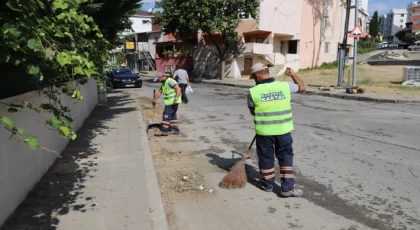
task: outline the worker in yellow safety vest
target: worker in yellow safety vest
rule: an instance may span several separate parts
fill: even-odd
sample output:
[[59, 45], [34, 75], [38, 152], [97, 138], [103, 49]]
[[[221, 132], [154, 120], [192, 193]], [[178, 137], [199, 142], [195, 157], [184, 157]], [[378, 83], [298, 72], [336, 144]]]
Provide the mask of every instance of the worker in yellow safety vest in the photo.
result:
[[257, 152], [259, 159], [259, 166], [261, 179], [257, 187], [267, 192], [272, 192], [275, 179], [275, 157], [277, 157], [280, 167], [281, 196], [288, 197], [298, 197], [303, 194], [302, 190], [294, 188], [295, 184], [293, 162], [294, 155], [292, 145], [293, 141], [291, 132], [294, 128], [292, 117], [291, 98], [291, 93], [301, 92], [305, 91], [305, 86], [303, 82], [290, 67], [286, 69], [285, 74], [291, 77], [294, 83], [276, 81], [270, 75], [268, 67], [261, 63], [257, 63], [251, 69], [251, 75], [250, 79], [254, 79], [257, 85], [250, 89], [248, 96], [248, 106], [252, 115], [254, 116], [254, 121], [256, 134]]
[[154, 82], [161, 82], [162, 84], [161, 88], [151, 103], [155, 106], [156, 102], [163, 93], [164, 97], [164, 101], [165, 105], [163, 113], [163, 119], [162, 119], [160, 132], [153, 134], [156, 136], [168, 136], [169, 134], [173, 134], [177, 135], [180, 134], [180, 129], [179, 131], [178, 124], [177, 115], [178, 105], [182, 103], [181, 94], [181, 89], [176, 81], [173, 79], [158, 71], [154, 78]]

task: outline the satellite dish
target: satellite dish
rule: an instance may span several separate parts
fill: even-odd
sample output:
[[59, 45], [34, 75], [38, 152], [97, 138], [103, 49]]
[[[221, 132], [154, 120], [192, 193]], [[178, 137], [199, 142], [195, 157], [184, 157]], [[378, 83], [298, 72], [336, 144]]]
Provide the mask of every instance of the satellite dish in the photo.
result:
[[148, 10], [149, 13], [153, 12], [153, 9], [151, 8], [149, 9]]

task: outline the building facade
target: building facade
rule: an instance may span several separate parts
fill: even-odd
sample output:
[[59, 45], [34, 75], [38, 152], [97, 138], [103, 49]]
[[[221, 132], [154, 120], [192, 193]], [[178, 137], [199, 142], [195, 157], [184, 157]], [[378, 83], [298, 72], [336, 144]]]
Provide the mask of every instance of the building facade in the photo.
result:
[[401, 30], [405, 28], [405, 25], [407, 21], [407, 13], [408, 13], [406, 9], [391, 9], [390, 13], [380, 16], [379, 18], [381, 21], [380, 27], [380, 31], [383, 35], [384, 40], [388, 41], [389, 42], [398, 42], [399, 40], [395, 36], [396, 33]]
[[408, 5], [408, 10], [407, 8], [408, 14], [408, 22], [412, 22], [412, 26], [411, 27], [413, 32], [417, 34], [420, 33], [420, 1], [414, 1]]
[[412, 18], [414, 11], [413, 13], [414, 8], [419, 7], [420, 5], [420, 1], [412, 1], [411, 3], [407, 5], [407, 22], [412, 22], [413, 19]]

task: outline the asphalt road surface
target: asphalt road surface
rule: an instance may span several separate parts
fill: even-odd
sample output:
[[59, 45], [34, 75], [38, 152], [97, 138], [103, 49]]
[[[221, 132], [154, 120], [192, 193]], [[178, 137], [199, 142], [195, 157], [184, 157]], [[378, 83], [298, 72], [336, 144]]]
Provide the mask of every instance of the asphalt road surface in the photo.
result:
[[[231, 191], [218, 188], [217, 196], [211, 200], [207, 199], [175, 203], [180, 229], [253, 229], [267, 227], [281, 229], [420, 229], [420, 105], [383, 104], [295, 94], [292, 99], [293, 115], [295, 127], [293, 131], [297, 187], [303, 189], [304, 197], [283, 199], [274, 194], [264, 193], [251, 184], [244, 189]], [[252, 117], [249, 113], [246, 102], [247, 89], [199, 84], [194, 84], [189, 105], [180, 105], [179, 116], [181, 132], [187, 133], [189, 141], [177, 144], [197, 152], [198, 157], [208, 158], [210, 164], [223, 168], [239, 159], [246, 149], [254, 134]], [[125, 91], [144, 96], [151, 97], [153, 89], [157, 89], [160, 85], [145, 82], [143, 89], [125, 89]], [[253, 153], [253, 158], [247, 161], [250, 177], [258, 178], [257, 158]], [[216, 186], [225, 173], [217, 172], [205, 177]]]

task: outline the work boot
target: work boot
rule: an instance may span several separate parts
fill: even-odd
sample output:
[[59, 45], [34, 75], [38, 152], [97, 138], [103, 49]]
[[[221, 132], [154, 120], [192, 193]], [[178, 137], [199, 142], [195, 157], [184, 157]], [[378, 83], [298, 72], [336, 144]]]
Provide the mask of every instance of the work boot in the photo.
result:
[[263, 184], [260, 180], [257, 184], [257, 187], [262, 190], [266, 192], [273, 192], [273, 185], [267, 185]]
[[154, 133], [154, 136], [168, 136], [168, 132], [165, 132], [162, 131]]
[[294, 189], [292, 190], [287, 192], [281, 191], [281, 196], [286, 197], [299, 197], [303, 195], [303, 191], [300, 189]]
[[168, 134], [174, 135], [178, 135], [181, 133], [178, 131], [172, 130], [168, 132], [170, 133]]

